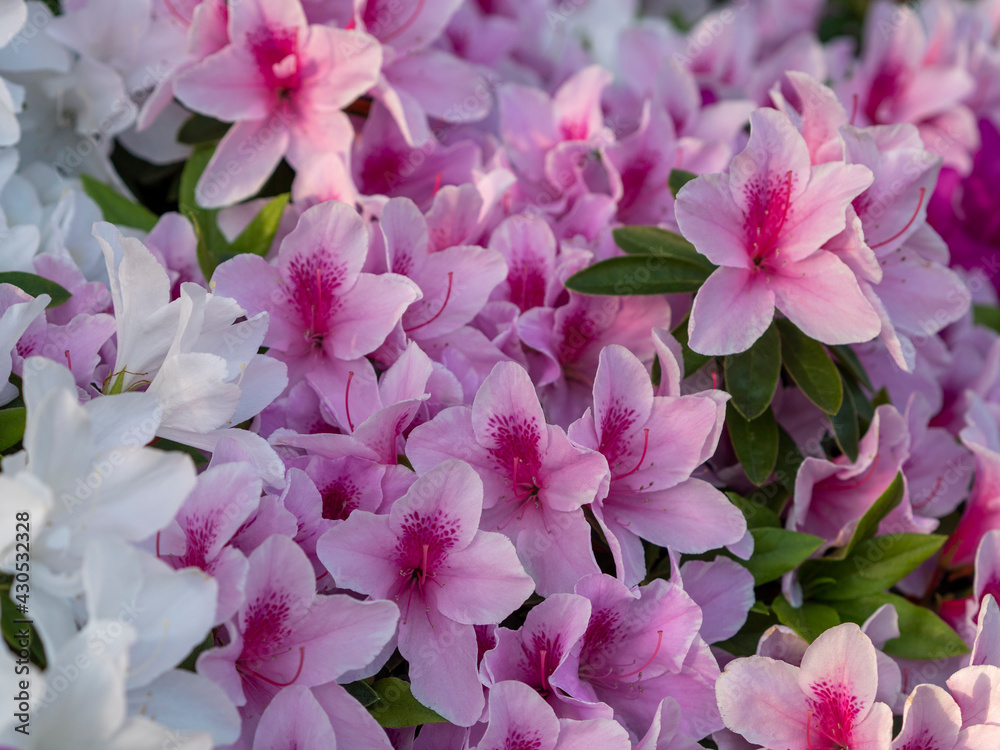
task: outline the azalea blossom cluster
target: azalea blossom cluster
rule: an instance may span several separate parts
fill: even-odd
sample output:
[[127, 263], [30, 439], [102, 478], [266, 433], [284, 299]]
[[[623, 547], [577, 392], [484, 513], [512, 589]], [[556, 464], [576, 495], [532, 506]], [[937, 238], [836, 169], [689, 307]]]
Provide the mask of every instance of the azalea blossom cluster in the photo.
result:
[[[997, 177], [1000, 147], [1000, 1], [927, 0], [915, 7], [872, 1], [859, 38], [819, 33], [826, 6], [814, 0], [741, 0], [716, 6], [631, 0], [12, 0], [0, 6], [0, 533], [3, 608], [16, 599], [15, 573], [30, 568], [30, 724], [0, 714], [0, 744], [18, 748], [290, 748], [719, 750], [979, 750], [1000, 746], [1000, 288]], [[133, 163], [172, 182], [168, 210], [145, 207]], [[0, 648], [0, 693], [18, 694], [17, 655]], [[14, 515], [30, 518], [30, 554], [20, 555]]]

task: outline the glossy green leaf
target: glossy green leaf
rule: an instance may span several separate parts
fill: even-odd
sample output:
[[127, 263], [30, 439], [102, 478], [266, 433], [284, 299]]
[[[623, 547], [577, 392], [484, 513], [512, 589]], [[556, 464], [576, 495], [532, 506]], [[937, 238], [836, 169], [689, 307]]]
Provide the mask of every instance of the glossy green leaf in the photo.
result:
[[848, 544], [826, 557], [830, 560], [844, 560], [850, 557], [865, 542], [874, 536], [882, 519], [898, 506], [902, 499], [904, 491], [903, 476], [900, 471], [886, 489], [858, 521], [853, 534]]
[[758, 487], [766, 482], [774, 470], [778, 454], [779, 440], [778, 427], [770, 407], [755, 420], [747, 420], [729, 403], [726, 412], [726, 424], [735, 453], [750, 481]]
[[874, 390], [866, 370], [854, 350], [849, 345], [831, 345], [827, 347], [837, 360], [849, 373], [852, 378], [861, 384], [870, 391]]
[[825, 631], [840, 624], [841, 620], [837, 610], [827, 605], [810, 602], [804, 602], [801, 608], [793, 608], [784, 596], [778, 596], [772, 603], [772, 608], [781, 623], [793, 629], [796, 633], [809, 642], [813, 641]]
[[693, 374], [714, 357], [705, 355], [693, 351], [688, 344], [688, 316], [677, 326], [675, 327], [671, 333], [681, 346], [685, 378]]
[[729, 491], [725, 493], [729, 499], [744, 515], [748, 529], [772, 527], [777, 528], [781, 526], [780, 518], [771, 508], [761, 503], [757, 503], [734, 492]]
[[401, 728], [430, 723], [440, 723], [446, 721], [440, 715], [419, 703], [412, 695], [409, 683], [394, 677], [388, 677], [376, 681], [372, 687], [379, 698], [374, 702], [366, 707], [382, 727]]
[[810, 400], [826, 413], [833, 414], [839, 411], [843, 395], [841, 379], [836, 367], [822, 344], [808, 337], [787, 319], [778, 319], [776, 323], [781, 337], [781, 356], [783, 365], [796, 384]]
[[379, 695], [369, 683], [363, 680], [353, 682], [343, 685], [347, 692], [366, 708], [376, 703], [379, 699]]
[[66, 302], [73, 295], [60, 285], [44, 277], [25, 272], [15, 271], [0, 272], [0, 283], [6, 283], [17, 287], [34, 298], [42, 294], [48, 294], [51, 300], [46, 307], [51, 308], [56, 307]]
[[749, 560], [736, 560], [753, 574], [756, 586], [775, 580], [800, 565], [825, 542], [822, 538], [780, 528], [759, 527], [749, 529], [755, 543], [753, 554]]
[[775, 393], [781, 372], [781, 341], [776, 326], [772, 323], [760, 338], [746, 351], [738, 354], [728, 355], [724, 358], [725, 388], [732, 396], [730, 403], [747, 419], [752, 420], [757, 418], [768, 408]]
[[779, 450], [774, 472], [777, 479], [789, 493], [793, 493], [798, 470], [804, 459], [794, 439], [779, 424], [778, 428], [779, 438]]
[[207, 209], [200, 206], [195, 199], [195, 189], [215, 150], [214, 145], [204, 144], [195, 147], [185, 165], [181, 175], [179, 198], [179, 210], [192, 222], [198, 242], [197, 247], [197, 256], [200, 268], [206, 279], [210, 280], [224, 253], [228, 251], [229, 245], [217, 224], [218, 209]]
[[839, 411], [829, 417], [836, 441], [841, 450], [852, 462], [857, 460], [859, 451], [860, 431], [857, 412], [851, 390], [845, 386], [843, 393], [843, 398]]
[[132, 201], [118, 193], [110, 187], [85, 174], [80, 175], [84, 190], [89, 197], [93, 199], [100, 209], [105, 220], [115, 224], [136, 228], [146, 232], [151, 231], [158, 221], [158, 216], [145, 207]]
[[668, 178], [668, 186], [672, 194], [675, 198], [682, 187], [690, 181], [696, 178], [697, 175], [688, 171], [679, 169], [672, 169]]
[[944, 659], [969, 653], [969, 648], [955, 631], [931, 610], [914, 604], [903, 597], [893, 594], [874, 594], [835, 602], [835, 606], [842, 620], [861, 624], [879, 608], [885, 604], [894, 604], [899, 620], [900, 637], [887, 641], [882, 650], [888, 655], [901, 658], [931, 660]]
[[617, 245], [625, 252], [631, 255], [651, 255], [672, 257], [697, 263], [710, 273], [716, 268], [706, 257], [700, 254], [690, 242], [681, 235], [653, 226], [627, 226], [614, 229], [612, 233]]
[[22, 440], [26, 423], [26, 411], [24, 407], [0, 409], [0, 451], [6, 450], [16, 445]]
[[566, 288], [583, 294], [606, 296], [623, 296], [654, 295], [697, 291], [710, 273], [701, 265], [694, 261], [673, 257], [649, 255], [627, 255], [598, 262], [569, 277], [565, 283]]
[[231, 244], [228, 251], [230, 255], [249, 253], [263, 257], [267, 254], [273, 242], [281, 221], [284, 209], [291, 197], [287, 192], [271, 199]]
[[814, 597], [824, 601], [837, 601], [884, 592], [909, 574], [940, 549], [947, 537], [939, 535], [908, 533], [901, 533], [874, 537], [860, 544], [850, 556], [840, 562], [821, 559], [804, 563], [799, 572], [800, 581], [806, 586], [812, 579], [821, 577], [834, 579], [837, 583], [825, 587]]

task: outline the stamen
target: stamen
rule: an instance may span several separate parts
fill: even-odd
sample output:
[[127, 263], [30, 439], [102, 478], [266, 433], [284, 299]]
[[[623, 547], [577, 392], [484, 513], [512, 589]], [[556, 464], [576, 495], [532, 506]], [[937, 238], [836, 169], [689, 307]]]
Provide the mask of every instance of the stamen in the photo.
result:
[[852, 95], [852, 109], [849, 121], [849, 124], [853, 126], [855, 121], [856, 116], [858, 109], [859, 102], [859, 98], [857, 93]]
[[402, 24], [394, 30], [382, 37], [380, 41], [384, 44], [393, 38], [400, 35], [414, 23], [420, 14], [425, 4], [426, 0], [418, 0], [417, 7], [408, 19]]
[[920, 194], [917, 206], [911, 218], [901, 230], [891, 237], [883, 241], [869, 246], [872, 250], [891, 243], [905, 233], [915, 221], [922, 206], [925, 196], [926, 188], [920, 187]]
[[612, 480], [618, 480], [629, 476], [637, 472], [640, 468], [646, 456], [648, 448], [649, 428], [644, 428], [644, 444], [642, 453], [638, 462], [633, 469], [625, 474], [616, 477], [612, 477]]
[[408, 333], [428, 325], [436, 320], [444, 311], [449, 301], [452, 290], [453, 276], [453, 272], [449, 271], [448, 274], [448, 283], [445, 298], [440, 309], [438, 310], [436, 314], [426, 321], [417, 325], [404, 329], [404, 333]]
[[349, 373], [345, 390], [345, 411], [350, 431], [354, 432], [354, 426], [350, 416], [349, 403], [349, 389], [354, 376], [354, 371], [349, 371]]
[[179, 12], [171, 0], [164, 0], [164, 3], [169, 13], [182, 22], [185, 26], [189, 26], [192, 19], [184, 16]]
[[422, 587], [422, 585], [427, 577], [428, 556], [429, 550], [429, 544], [422, 544], [422, 553], [421, 566], [418, 573], [418, 580]]
[[807, 718], [806, 731], [806, 736], [807, 746], [808, 750], [814, 750], [811, 741], [810, 731], [812, 724], [813, 711], [809, 710]]
[[711, 372], [712, 384], [713, 389], [717, 389], [718, 385], [718, 379], [717, 372]]
[[276, 687], [282, 688], [293, 684], [300, 676], [304, 666], [304, 647], [299, 647], [300, 653], [300, 662], [297, 671], [292, 680], [286, 683], [279, 683], [268, 678], [255, 671], [243, 666], [241, 667], [242, 671], [247, 672]]
[[514, 496], [512, 499], [522, 500], [530, 496], [535, 488], [529, 489], [526, 493], [522, 495], [518, 493], [518, 488], [517, 472], [520, 461], [519, 457], [514, 457], [513, 484]]
[[436, 196], [438, 193], [441, 185], [442, 177], [442, 173], [438, 172], [435, 177], [435, 182], [433, 191], [433, 195]]
[[155, 545], [156, 558], [161, 558], [160, 547], [160, 540], [161, 532], [157, 532], [156, 536]]
[[625, 674], [619, 675], [619, 677], [627, 677], [639, 674], [652, 663], [661, 647], [663, 635], [663, 630], [657, 630], [658, 640], [653, 653], [645, 664], [644, 664], [638, 669]]
[[71, 371], [72, 369], [72, 363], [71, 359], [70, 350], [66, 349], [68, 350], [64, 350], [64, 354], [67, 360], [68, 367]]
[[547, 680], [546, 668], [545, 666], [547, 654], [546, 650], [539, 650], [540, 660], [540, 680], [543, 692], [549, 692], [549, 686]]

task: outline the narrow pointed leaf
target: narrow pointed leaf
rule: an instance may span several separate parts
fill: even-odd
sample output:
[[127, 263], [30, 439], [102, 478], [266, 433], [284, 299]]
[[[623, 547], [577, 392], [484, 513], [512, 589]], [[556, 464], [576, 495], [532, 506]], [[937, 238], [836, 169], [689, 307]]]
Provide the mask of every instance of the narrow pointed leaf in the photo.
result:
[[860, 431], [857, 412], [851, 390], [845, 386], [841, 407], [837, 413], [829, 417], [836, 441], [841, 450], [852, 462], [857, 460], [859, 451]]
[[284, 193], [271, 199], [231, 244], [227, 253], [233, 255], [251, 253], [262, 257], [266, 255], [272, 244], [280, 223], [284, 209], [288, 202], [290, 197], [289, 193]]
[[779, 450], [775, 468], [775, 477], [789, 493], [793, 493], [796, 477], [804, 458], [793, 438], [779, 424], [778, 428], [779, 436]]
[[857, 355], [851, 347], [847, 345], [831, 345], [827, 347], [842, 366], [850, 373], [851, 377], [861, 384], [870, 391], [874, 390], [866, 370]]
[[679, 258], [692, 261], [700, 265], [710, 274], [716, 267], [706, 257], [697, 252], [693, 245], [681, 235], [653, 226], [629, 226], [613, 229], [613, 236], [618, 246], [625, 252], [631, 255], [654, 255]]
[[731, 402], [746, 419], [752, 420], [757, 418], [768, 408], [775, 393], [781, 370], [781, 341], [776, 327], [773, 322], [764, 333], [747, 351], [733, 355], [727, 355], [724, 359], [725, 388], [732, 396]]
[[84, 190], [95, 202], [101, 210], [103, 218], [111, 223], [139, 229], [148, 232], [154, 227], [158, 220], [158, 216], [145, 207], [136, 203], [121, 195], [110, 187], [85, 174], [80, 175]]
[[787, 319], [778, 319], [776, 323], [781, 336], [782, 363], [796, 384], [810, 400], [826, 413], [833, 414], [840, 410], [843, 393], [840, 375], [822, 344], [810, 338], [803, 333]]
[[630, 255], [608, 259], [594, 264], [569, 277], [565, 284], [568, 289], [584, 294], [606, 296], [656, 295], [669, 293], [694, 292], [700, 288], [709, 274], [703, 266], [695, 261], [673, 257], [648, 255]]
[[837, 611], [830, 606], [806, 601], [801, 608], [793, 608], [784, 596], [779, 595], [772, 603], [772, 608], [781, 623], [791, 628], [799, 635], [810, 643], [825, 631], [840, 624], [841, 619]]
[[777, 461], [779, 442], [778, 427], [770, 407], [755, 420], [746, 420], [732, 405], [727, 405], [726, 423], [734, 450], [749, 480], [758, 487], [764, 484], [773, 472]]
[[18, 271], [0, 272], [0, 283], [6, 283], [17, 287], [35, 298], [42, 294], [48, 294], [51, 299], [46, 307], [51, 308], [59, 306], [68, 300], [73, 295], [59, 284], [39, 275]]
[[214, 142], [220, 140], [229, 130], [232, 125], [201, 114], [193, 114], [182, 126], [178, 132], [177, 139], [181, 144], [195, 145]]
[[217, 224], [218, 209], [206, 209], [197, 204], [195, 196], [195, 188], [215, 149], [214, 145], [197, 145], [183, 168], [180, 182], [179, 205], [180, 212], [191, 220], [198, 240], [197, 253], [200, 268], [206, 279], [212, 278], [215, 268], [230, 247]]
[[736, 560], [753, 574], [756, 586], [777, 579], [800, 565], [824, 543], [823, 538], [779, 528], [758, 527], [749, 529], [755, 543], [753, 554], [749, 560]]
[[688, 171], [679, 169], [672, 169], [668, 178], [668, 186], [672, 194], [675, 198], [682, 187], [698, 176]]
[[26, 411], [24, 407], [17, 407], [0, 410], [0, 451], [6, 450], [16, 445], [22, 440], [26, 422]]
[[908, 575], [940, 549], [947, 537], [940, 535], [901, 533], [874, 537], [861, 544], [849, 557], [841, 561], [832, 561], [823, 559], [806, 562], [799, 571], [799, 579], [805, 586], [815, 578], [821, 577], [835, 579], [835, 584], [824, 587], [815, 597], [823, 601], [837, 601], [884, 592]]

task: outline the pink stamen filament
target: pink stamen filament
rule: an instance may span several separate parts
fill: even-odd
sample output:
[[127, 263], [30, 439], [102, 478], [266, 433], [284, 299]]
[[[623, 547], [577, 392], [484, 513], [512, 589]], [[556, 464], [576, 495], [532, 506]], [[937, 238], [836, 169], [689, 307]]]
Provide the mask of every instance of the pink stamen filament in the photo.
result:
[[711, 375], [712, 379], [712, 383], [713, 389], [717, 389], [718, 381], [717, 373], [713, 371]]
[[880, 456], [876, 455], [875, 459], [869, 469], [862, 478], [851, 484], [843, 486], [841, 489], [853, 489], [863, 484], [871, 478], [877, 466]]
[[869, 246], [872, 249], [879, 248], [892, 242], [904, 234], [910, 227], [916, 219], [922, 206], [925, 196], [926, 188], [920, 187], [920, 194], [917, 206], [911, 218], [901, 230], [891, 237], [883, 241]]
[[534, 486], [522, 495], [518, 493], [518, 481], [517, 476], [520, 460], [519, 456], [514, 458], [513, 481], [514, 499], [522, 500], [530, 496], [535, 489]]
[[156, 552], [156, 557], [159, 558], [161, 557], [160, 548], [160, 542], [161, 532], [157, 532], [155, 544], [156, 544], [155, 550]]
[[172, 15], [180, 21], [186, 26], [190, 25], [192, 19], [184, 16], [179, 12], [171, 0], [164, 0], [164, 3], [171, 15]]
[[858, 110], [859, 100], [858, 94], [852, 94], [852, 109], [850, 117], [849, 124], [853, 126], [855, 121], [856, 115]]
[[349, 393], [351, 382], [354, 376], [354, 371], [349, 371], [347, 382], [345, 389], [345, 395], [344, 399], [345, 405], [345, 411], [346, 417], [350, 431], [354, 432], [354, 426], [350, 416], [349, 403]]
[[282, 688], [293, 684], [300, 676], [304, 666], [304, 647], [299, 647], [300, 655], [300, 662], [295, 675], [288, 683], [279, 683], [264, 676], [259, 673], [244, 666], [240, 667], [241, 671], [251, 674], [260, 679], [276, 687]]
[[434, 185], [433, 194], [435, 197], [438, 193], [441, 185], [442, 177], [442, 173], [438, 172], [435, 177], [435, 181]]
[[614, 480], [618, 480], [630, 476], [639, 470], [646, 456], [648, 448], [649, 428], [644, 428], [644, 441], [643, 450], [639, 460], [635, 467], [630, 471], [625, 474], [611, 478]]
[[540, 683], [541, 681], [542, 692], [548, 693], [550, 689], [547, 681], [546, 664], [547, 650], [539, 650], [540, 660]]
[[419, 0], [416, 8], [409, 18], [402, 24], [394, 30], [382, 37], [380, 41], [384, 44], [393, 38], [400, 35], [414, 23], [420, 14], [425, 4], [426, 0]]
[[404, 329], [404, 333], [409, 333], [415, 330], [419, 329], [432, 323], [443, 313], [449, 301], [452, 290], [453, 278], [453, 272], [448, 272], [448, 283], [445, 298], [440, 309], [431, 318], [424, 322], [409, 328]]
[[65, 349], [64, 354], [67, 360], [68, 369], [72, 370], [72, 362], [71, 357], [70, 350], [66, 350]]
[[639, 674], [652, 663], [658, 653], [662, 644], [663, 630], [657, 630], [658, 640], [653, 653], [647, 661], [639, 668], [631, 672], [624, 674], [618, 676], [620, 677], [627, 677]]

